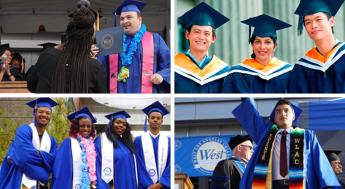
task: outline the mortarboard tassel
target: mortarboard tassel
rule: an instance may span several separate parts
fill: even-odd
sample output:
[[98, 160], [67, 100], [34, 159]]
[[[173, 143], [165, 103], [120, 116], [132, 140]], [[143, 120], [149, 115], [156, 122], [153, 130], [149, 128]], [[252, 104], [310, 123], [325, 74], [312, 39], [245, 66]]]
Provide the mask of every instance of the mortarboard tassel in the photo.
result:
[[145, 133], [147, 130], [147, 117], [145, 117], [144, 128]]
[[249, 26], [249, 36], [248, 41], [250, 44], [251, 36], [251, 32], [252, 28], [253, 27]]
[[303, 31], [303, 16], [299, 16], [298, 25], [298, 29], [297, 27], [298, 33], [298, 35], [301, 35]]

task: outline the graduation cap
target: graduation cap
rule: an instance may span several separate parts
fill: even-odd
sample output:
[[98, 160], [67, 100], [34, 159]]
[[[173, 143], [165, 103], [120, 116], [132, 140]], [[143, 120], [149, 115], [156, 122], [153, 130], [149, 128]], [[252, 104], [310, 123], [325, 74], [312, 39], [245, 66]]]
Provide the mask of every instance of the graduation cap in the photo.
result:
[[38, 98], [34, 100], [27, 103], [26, 104], [30, 107], [34, 109], [41, 107], [46, 107], [50, 109], [55, 106], [58, 105], [55, 101], [50, 98], [46, 97], [41, 97], [43, 98]]
[[343, 151], [337, 150], [324, 150], [325, 154], [330, 162], [333, 161], [339, 160], [340, 162], [340, 159], [338, 155]]
[[75, 119], [82, 118], [86, 118], [90, 119], [92, 123], [96, 123], [96, 120], [92, 114], [87, 107], [85, 107], [68, 115], [67, 118], [71, 121]]
[[[162, 116], [162, 117], [170, 113], [169, 112], [159, 101], [157, 101], [153, 103], [142, 110], [148, 117], [152, 112], [159, 112]], [[147, 129], [147, 116], [145, 119], [144, 127], [144, 131], [148, 130]]]
[[248, 135], [236, 135], [235, 137], [231, 137], [228, 144], [229, 144], [229, 145], [232, 151], [237, 145], [238, 145], [248, 140], [252, 142], [254, 141], [250, 138], [250, 136]]
[[[267, 37], [272, 37], [276, 39], [277, 37], [276, 31], [279, 30], [290, 27], [291, 25], [273, 17], [264, 14], [254, 17], [241, 21], [243, 23], [247, 25], [249, 25], [249, 42], [252, 36]], [[252, 35], [251, 34], [251, 28], [253, 27], [255, 28]]]
[[[291, 103], [290, 104], [290, 105], [293, 110], [295, 115], [295, 119], [292, 124], [295, 126], [296, 125], [299, 118], [302, 112], [302, 109], [295, 105]], [[269, 118], [272, 122], [274, 122], [275, 114], [275, 110], [280, 100], [279, 100], [276, 105], [271, 114]]]
[[47, 43], [38, 44], [38, 46], [42, 46], [44, 51], [45, 49], [49, 48], [53, 48], [57, 45], [59, 44], [49, 42], [45, 42]]
[[203, 2], [188, 11], [180, 17], [179, 16], [180, 21], [184, 24], [186, 28], [190, 28], [193, 25], [206, 26], [210, 26], [214, 29], [218, 28], [219, 27], [225, 23], [229, 21], [229, 19], [216, 10], [211, 7], [207, 4]]
[[332, 16], [335, 16], [338, 11], [343, 3], [345, 1], [343, 0], [301, 0], [296, 10], [295, 9], [295, 14], [299, 15], [298, 29], [298, 33], [301, 34], [303, 29], [303, 22], [304, 16], [314, 14], [319, 12], [323, 12], [328, 14]]
[[17, 53], [13, 53], [12, 56], [12, 60], [19, 60], [19, 62], [22, 62], [23, 59], [21, 55], [19, 54], [21, 53], [15, 52]]
[[126, 0], [114, 11], [115, 15], [119, 15], [123, 12], [135, 12], [140, 13], [142, 9], [146, 6], [146, 3], [144, 2], [132, 0]]
[[104, 56], [105, 55], [116, 54], [121, 52], [122, 48], [122, 37], [123, 29], [120, 27], [110, 27], [112, 28], [107, 28], [96, 32], [96, 40], [97, 46], [99, 49], [99, 54]]
[[9, 50], [10, 49], [10, 45], [7, 43], [5, 44], [1, 44], [0, 47], [0, 53], [3, 53], [5, 50]]
[[106, 115], [105, 117], [111, 121], [115, 119], [121, 118], [122, 119], [126, 119], [132, 117], [125, 111], [118, 111], [120, 112], [116, 112]]

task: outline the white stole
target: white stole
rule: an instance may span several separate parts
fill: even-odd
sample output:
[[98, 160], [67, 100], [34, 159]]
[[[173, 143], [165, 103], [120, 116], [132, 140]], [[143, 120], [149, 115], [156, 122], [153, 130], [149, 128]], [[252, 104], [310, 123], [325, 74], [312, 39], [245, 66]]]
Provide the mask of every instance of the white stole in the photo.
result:
[[81, 179], [82, 171], [81, 162], [82, 164], [82, 150], [79, 143], [77, 139], [70, 137], [71, 142], [72, 160], [73, 176], [72, 181], [72, 188], [81, 188], [82, 183]]
[[[34, 124], [35, 123], [28, 124], [32, 131], [32, 143], [35, 149], [38, 150], [44, 151], [48, 153], [50, 152], [51, 145], [51, 141], [47, 131], [44, 131], [44, 133], [41, 140], [41, 144], [39, 138], [39, 136], [37, 130], [37, 129]], [[36, 187], [37, 183], [37, 181], [29, 178], [23, 172], [22, 183], [25, 187], [30, 188]]]
[[157, 173], [155, 158], [154, 153], [153, 142], [152, 140], [149, 132], [145, 132], [141, 137], [142, 141], [142, 145], [144, 156], [145, 161], [146, 169], [150, 176], [153, 182], [154, 183], [158, 183], [157, 182], [162, 175], [167, 163], [168, 151], [168, 136], [164, 135], [161, 132], [160, 135], [158, 145], [158, 171]]
[[106, 133], [102, 133], [100, 137], [101, 137], [101, 146], [102, 160], [101, 171], [102, 169], [101, 175], [102, 179], [107, 183], [109, 183], [112, 179], [113, 181], [114, 173], [114, 162], [113, 158], [114, 154], [113, 145], [112, 141], [111, 141], [107, 138]]

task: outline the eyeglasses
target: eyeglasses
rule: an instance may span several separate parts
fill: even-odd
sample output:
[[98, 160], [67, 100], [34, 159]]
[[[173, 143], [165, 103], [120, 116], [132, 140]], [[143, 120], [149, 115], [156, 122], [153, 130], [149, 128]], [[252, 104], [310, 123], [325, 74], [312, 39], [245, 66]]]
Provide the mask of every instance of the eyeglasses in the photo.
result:
[[239, 145], [247, 148], [250, 148], [248, 149], [252, 151], [253, 150], [253, 146], [245, 145]]

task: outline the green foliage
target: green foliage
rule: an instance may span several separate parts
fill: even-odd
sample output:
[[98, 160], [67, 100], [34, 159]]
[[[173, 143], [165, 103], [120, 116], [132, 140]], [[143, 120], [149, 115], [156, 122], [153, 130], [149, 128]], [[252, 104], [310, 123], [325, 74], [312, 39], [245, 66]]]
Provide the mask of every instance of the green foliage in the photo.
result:
[[0, 126], [1, 124], [0, 131], [0, 166], [2, 163], [3, 159], [4, 159], [7, 152], [7, 150], [10, 145], [11, 144], [14, 137], [15, 131], [19, 124], [12, 119], [10, 118], [2, 118], [6, 116], [6, 112], [4, 109], [0, 108]]
[[72, 98], [56, 98], [55, 100], [58, 104], [54, 109], [52, 118], [50, 124], [49, 124], [47, 129], [49, 134], [53, 136], [54, 136], [58, 143], [59, 144], [61, 144], [63, 140], [67, 137], [68, 137], [69, 129], [69, 123], [67, 117], [67, 115], [75, 109], [74, 106]]

